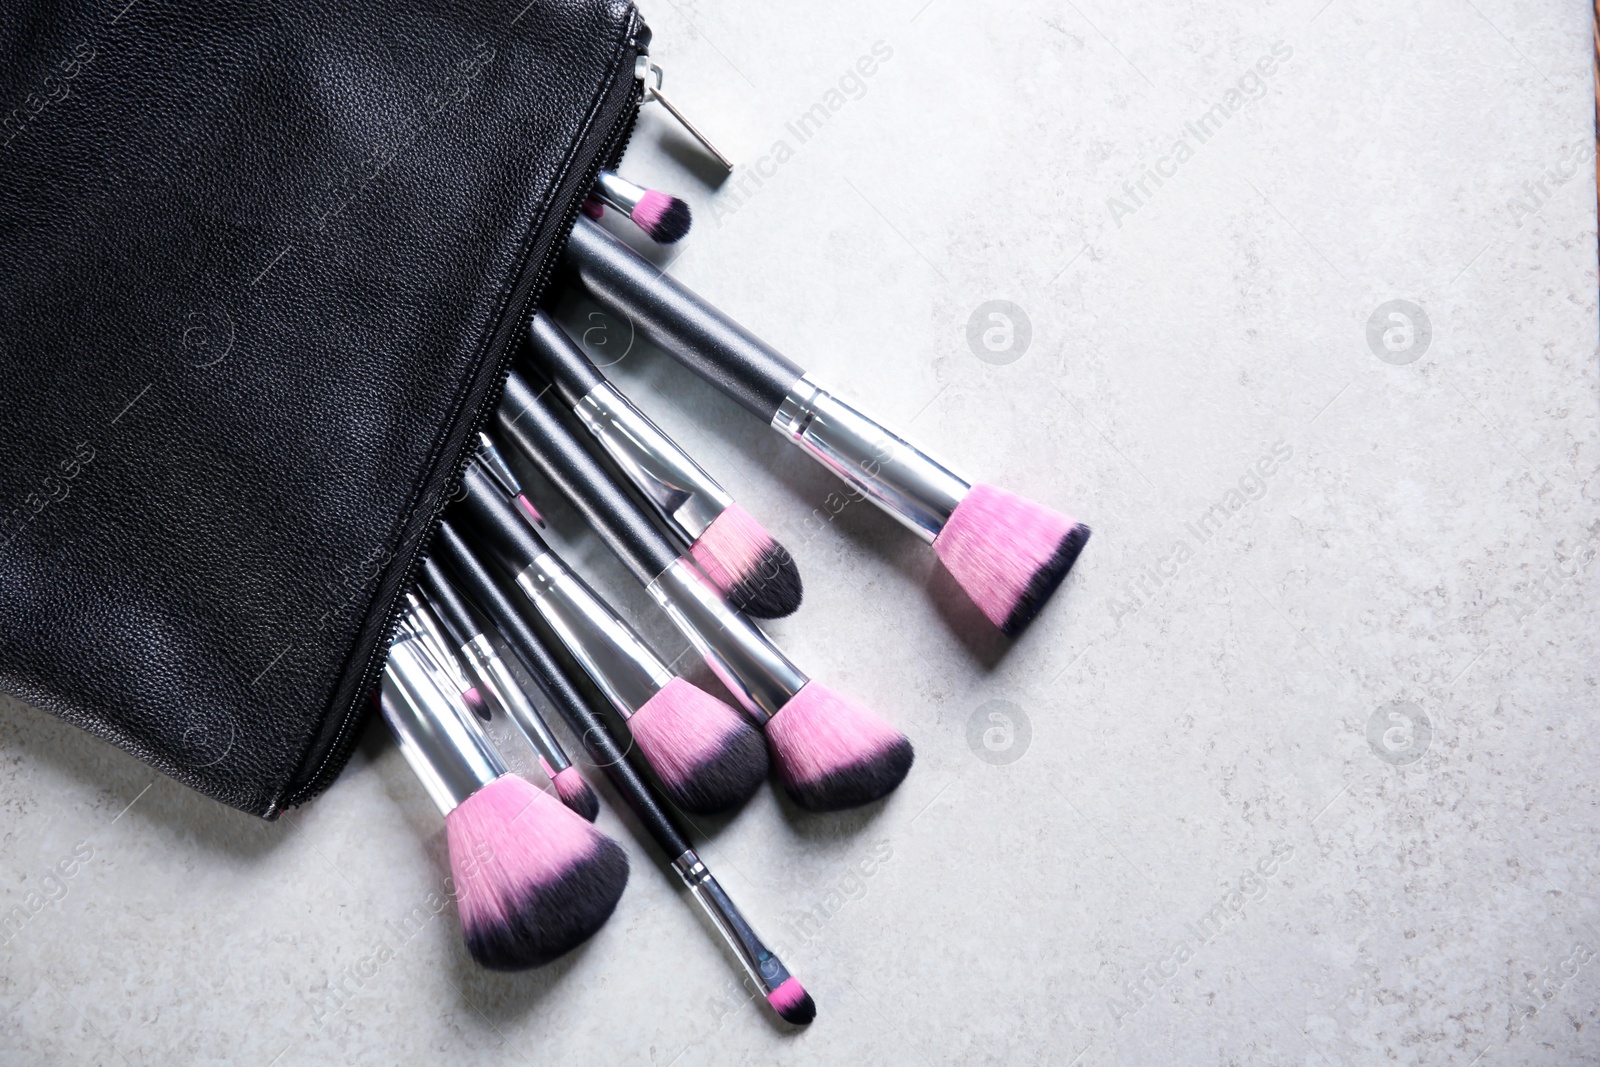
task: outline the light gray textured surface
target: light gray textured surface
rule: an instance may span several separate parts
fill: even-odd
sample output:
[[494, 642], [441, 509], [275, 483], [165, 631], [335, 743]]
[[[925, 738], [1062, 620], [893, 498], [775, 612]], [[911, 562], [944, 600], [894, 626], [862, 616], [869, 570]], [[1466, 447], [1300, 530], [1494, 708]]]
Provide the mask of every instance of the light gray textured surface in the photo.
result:
[[[409, 937], [394, 931], [445, 877], [442, 823], [390, 744], [374, 735], [326, 797], [270, 826], [212, 804], [64, 725], [13, 703], [0, 708], [0, 911], [53, 895], [0, 949], [0, 1061], [7, 1063], [526, 1063], [1577, 1064], [1600, 1058], [1595, 741], [1597, 485], [1596, 262], [1589, 9], [1503, 0], [1066, 3], [755, 6], [703, 0], [646, 6], [675, 99], [759, 175], [710, 192], [663, 114], [646, 114], [625, 171], [689, 195], [700, 222], [671, 271], [959, 471], [1075, 512], [1097, 531], [1074, 575], [1031, 632], [1008, 652], [982, 631], [922, 546], [861, 504], [819, 524], [833, 485], [804, 459], [660, 355], [636, 345], [616, 377], [792, 548], [807, 581], [806, 607], [771, 630], [806, 669], [864, 698], [913, 737], [918, 766], [882, 809], [824, 818], [795, 815], [766, 790], [728, 825], [705, 825], [704, 855], [817, 998], [819, 1020], [801, 1035], [772, 1026], [676, 886], [609, 809], [600, 824], [630, 847], [635, 875], [614, 919], [589, 945], [541, 973], [486, 975], [466, 960], [450, 909]], [[683, 648], [594, 540], [560, 511], [556, 522], [593, 579], [636, 609], [669, 656]], [[997, 354], [968, 346], [968, 317], [990, 299], [1024, 308], [1031, 342]], [[1396, 352], [1368, 347], [1368, 317], [1395, 298], [1424, 308], [1432, 337]], [[1178, 162], [1173, 143], [1241, 81], [1253, 98]], [[834, 99], [841, 77], [878, 43], [893, 54]], [[803, 142], [787, 125], [816, 104], [840, 106]], [[93, 855], [63, 882], [43, 878], [76, 847]], [[1158, 163], [1172, 177], [1124, 191]]]

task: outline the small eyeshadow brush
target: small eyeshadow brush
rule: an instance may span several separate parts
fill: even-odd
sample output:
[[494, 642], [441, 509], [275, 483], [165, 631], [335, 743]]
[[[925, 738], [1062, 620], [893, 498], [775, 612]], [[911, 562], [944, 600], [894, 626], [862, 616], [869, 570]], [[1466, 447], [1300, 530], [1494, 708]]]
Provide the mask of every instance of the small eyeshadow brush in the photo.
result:
[[441, 526], [436, 551], [452, 577], [494, 624], [532, 677], [582, 740], [592, 760], [601, 768], [670, 861], [674, 869], [778, 1015], [796, 1026], [810, 1023], [817, 1013], [814, 1001], [776, 955], [768, 949], [630, 763], [599, 716], [589, 706], [534, 630], [526, 600], [509, 592], [507, 580], [478, 557], [448, 519]]
[[432, 558], [425, 561], [418, 585], [451, 638], [455, 649], [484, 689], [488, 690], [538, 755], [542, 767], [563, 803], [592, 823], [599, 813], [599, 799], [569, 758], [488, 637], [469, 607]]

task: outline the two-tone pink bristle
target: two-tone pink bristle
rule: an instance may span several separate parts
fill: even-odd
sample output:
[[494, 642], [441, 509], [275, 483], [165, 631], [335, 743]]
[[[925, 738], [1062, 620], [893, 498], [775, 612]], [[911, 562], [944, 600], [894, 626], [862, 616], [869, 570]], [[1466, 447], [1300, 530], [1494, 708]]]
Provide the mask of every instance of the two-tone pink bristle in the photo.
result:
[[549, 764], [541, 758], [541, 763], [549, 776], [558, 796], [565, 805], [591, 823], [599, 816], [599, 799], [592, 787], [575, 767], [569, 766], [551, 775]]
[[769, 768], [766, 748], [758, 732], [735, 709], [681, 678], [674, 678], [628, 719], [629, 730], [672, 801], [691, 813], [710, 814], [725, 811], [744, 803], [758, 789]]
[[774, 754], [780, 778], [791, 798], [801, 807], [818, 812], [842, 810], [878, 800], [894, 790], [908, 774], [915, 757], [910, 741], [892, 726], [860, 704], [812, 680], [786, 702], [766, 726], [766, 736]]
[[629, 864], [623, 849], [549, 795], [517, 775], [508, 772], [482, 788], [446, 814], [446, 827], [451, 866], [465, 941], [470, 954], [482, 965], [493, 970], [519, 970], [545, 964], [580, 944], [598, 930], [611, 915], [628, 879]]
[[513, 500], [520, 513], [538, 529], [543, 529], [547, 526], [542, 515], [526, 496], [525, 494], [519, 493], [514, 496]]
[[1027, 627], [1067, 575], [1091, 534], [1089, 528], [1062, 514], [1001, 489], [981, 484], [972, 486], [933, 542], [933, 549], [954, 578], [984, 614], [1008, 636], [1015, 637]]
[[674, 243], [686, 236], [692, 226], [692, 214], [688, 204], [679, 198], [656, 190], [651, 189], [646, 191], [630, 214], [631, 220], [654, 241], [663, 244]]
[[816, 1007], [815, 1002], [797, 979], [789, 977], [767, 995], [768, 1002], [777, 1014], [786, 1021], [796, 1025], [806, 1025], [813, 1021], [816, 1015]]
[[803, 589], [798, 570], [789, 552], [775, 540], [761, 523], [736, 503], [728, 506], [703, 532], [690, 549], [690, 555], [735, 608], [755, 618], [779, 618], [792, 614], [801, 605]]
[[476, 717], [485, 722], [492, 721], [492, 711], [481, 690], [474, 686], [461, 693], [463, 701]]

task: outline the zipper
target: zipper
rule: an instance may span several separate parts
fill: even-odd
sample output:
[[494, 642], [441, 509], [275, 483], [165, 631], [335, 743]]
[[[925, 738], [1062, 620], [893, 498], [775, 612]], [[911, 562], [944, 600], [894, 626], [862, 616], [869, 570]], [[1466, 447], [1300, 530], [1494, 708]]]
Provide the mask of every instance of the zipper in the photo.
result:
[[619, 63], [605, 92], [601, 122], [611, 117], [604, 140], [577, 184], [566, 189], [566, 211], [532, 276], [515, 283], [512, 302], [515, 307], [511, 330], [500, 329], [491, 340], [497, 367], [493, 382], [477, 411], [465, 424], [458, 460], [438, 499], [433, 503], [427, 526], [387, 596], [386, 618], [334, 736], [311, 775], [299, 786], [290, 786], [280, 804], [267, 815], [271, 819], [324, 791], [343, 769], [353, 751], [387, 658], [390, 640], [406, 607], [404, 593], [415, 587], [427, 547], [431, 545], [446, 507], [453, 501], [466, 465], [476, 453], [470, 442], [489, 423], [511, 369], [511, 356], [549, 283], [584, 202], [602, 170], [614, 170], [630, 141], [646, 91], [637, 60], [645, 59], [650, 31], [634, 8], [622, 48], [634, 53], [631, 92], [617, 93]]

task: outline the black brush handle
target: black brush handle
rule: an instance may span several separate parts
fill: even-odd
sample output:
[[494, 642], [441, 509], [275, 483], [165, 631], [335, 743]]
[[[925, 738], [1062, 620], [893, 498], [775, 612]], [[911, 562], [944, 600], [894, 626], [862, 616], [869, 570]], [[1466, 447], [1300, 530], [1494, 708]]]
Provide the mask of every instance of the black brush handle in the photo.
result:
[[475, 464], [468, 464], [463, 473], [461, 510], [481, 537], [477, 543], [510, 573], [518, 574], [551, 549], [514, 509], [484, 471]]
[[482, 628], [455, 587], [446, 577], [436, 561], [430, 556], [425, 562], [418, 582], [439, 617], [458, 645], [466, 645], [482, 632]]
[[604, 772], [666, 854], [673, 861], [692, 847], [625, 756], [599, 716], [592, 710], [540, 638], [504, 584], [468, 546], [461, 533], [448, 521], [441, 522], [436, 550], [452, 576], [494, 623], [510, 648], [546, 696], [557, 707], [575, 734], [579, 735], [589, 756]]
[[531, 350], [536, 367], [554, 384], [557, 391], [569, 407], [575, 407], [581, 399], [606, 379], [559, 325], [542, 310], [536, 312], [530, 321], [528, 331]]
[[566, 247], [566, 257], [593, 298], [615, 316], [631, 321], [648, 339], [762, 419], [770, 423], [788, 393], [805, 371], [689, 289], [679, 284], [591, 220], [579, 218]]
[[569, 500], [643, 584], [648, 584], [677, 560], [679, 554], [646, 513], [623, 492], [571, 431], [564, 425], [524, 377], [513, 370], [506, 380], [503, 397], [496, 414], [502, 434], [513, 442]]

